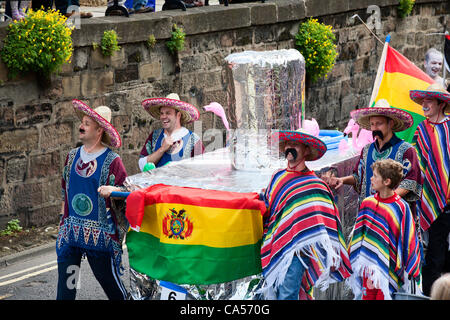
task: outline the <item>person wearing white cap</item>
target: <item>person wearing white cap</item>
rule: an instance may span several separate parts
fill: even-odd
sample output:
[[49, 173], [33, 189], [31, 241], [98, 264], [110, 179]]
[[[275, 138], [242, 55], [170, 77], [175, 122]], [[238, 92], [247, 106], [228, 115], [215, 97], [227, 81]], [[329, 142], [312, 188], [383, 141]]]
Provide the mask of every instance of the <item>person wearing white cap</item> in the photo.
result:
[[56, 246], [58, 269], [57, 300], [75, 300], [78, 285], [70, 280], [75, 279], [83, 256], [86, 256], [94, 275], [110, 300], [123, 300], [127, 298], [127, 292], [120, 278], [122, 250], [123, 231], [119, 226], [118, 221], [120, 212], [114, 211], [111, 207], [110, 199], [101, 196], [100, 191], [105, 185], [112, 186], [121, 186], [127, 175], [125, 168], [118, 154], [114, 152], [109, 148], [119, 148], [121, 144], [121, 139], [117, 131], [111, 124], [111, 111], [107, 106], [102, 106], [92, 109], [84, 103], [78, 100], [73, 100], [73, 107], [81, 122], [79, 129], [79, 137], [83, 146], [71, 150], [67, 155], [63, 171], [62, 186], [63, 206]]
[[204, 153], [204, 147], [202, 142], [198, 135], [188, 130], [184, 125], [198, 120], [200, 115], [196, 107], [190, 104], [180, 100], [179, 96], [175, 93], [171, 93], [165, 98], [157, 98], [147, 99], [142, 102], [143, 108], [150, 114], [152, 118], [161, 120], [162, 128], [154, 130], [147, 139], [140, 153], [139, 166], [142, 172], [147, 163], [153, 163], [155, 167], [160, 167], [172, 161], [177, 161], [198, 155]]

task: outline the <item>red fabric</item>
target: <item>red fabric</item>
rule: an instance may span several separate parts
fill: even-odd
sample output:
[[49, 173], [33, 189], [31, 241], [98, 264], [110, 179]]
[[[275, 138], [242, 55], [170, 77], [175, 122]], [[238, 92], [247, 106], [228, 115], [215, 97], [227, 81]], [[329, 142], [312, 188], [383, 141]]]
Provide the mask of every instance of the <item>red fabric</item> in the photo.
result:
[[367, 285], [367, 281], [368, 279], [369, 278], [365, 277], [363, 279], [363, 295], [362, 300], [384, 300], [384, 295], [381, 289], [369, 289]]
[[388, 45], [388, 52], [387, 50], [386, 60], [385, 71], [391, 73], [397, 72], [406, 74], [412, 77], [414, 77], [431, 84], [435, 81], [419, 68], [400, 53]]

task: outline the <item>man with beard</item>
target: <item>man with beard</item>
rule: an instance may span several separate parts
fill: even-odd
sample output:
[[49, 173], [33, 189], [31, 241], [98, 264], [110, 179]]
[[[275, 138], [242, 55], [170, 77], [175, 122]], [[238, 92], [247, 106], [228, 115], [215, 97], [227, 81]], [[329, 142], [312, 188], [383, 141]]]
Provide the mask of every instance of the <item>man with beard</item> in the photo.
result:
[[402, 140], [395, 135], [395, 132], [399, 132], [407, 129], [413, 124], [413, 119], [410, 114], [402, 110], [390, 107], [386, 100], [382, 99], [377, 101], [374, 107], [359, 109], [351, 112], [351, 117], [364, 129], [371, 130], [375, 140], [373, 143], [367, 145], [362, 149], [359, 160], [356, 165], [352, 175], [343, 177], [333, 177], [327, 180], [330, 186], [338, 189], [344, 184], [353, 186], [359, 195], [359, 204], [365, 198], [375, 194], [375, 190], [372, 189], [370, 179], [373, 174], [371, 166], [375, 161], [389, 158], [398, 161], [403, 165], [404, 171], [403, 178], [395, 192], [409, 203], [414, 215], [415, 202], [420, 198], [422, 189], [423, 179], [420, 172], [419, 164], [414, 147], [409, 143]]
[[410, 90], [411, 99], [422, 106], [426, 119], [418, 125], [413, 140], [413, 144], [417, 152], [421, 170], [424, 177], [423, 192], [418, 203], [418, 212], [420, 216], [420, 225], [423, 231], [428, 232], [428, 242], [423, 269], [423, 287], [425, 295], [430, 295], [431, 288], [434, 281], [440, 277], [441, 273], [450, 271], [445, 269], [446, 255], [448, 260], [450, 224], [450, 100], [450, 94], [440, 85], [436, 83], [431, 85], [425, 90]]
[[86, 257], [93, 272], [109, 299], [114, 300], [124, 300], [127, 296], [125, 288], [120, 278], [122, 250], [123, 231], [119, 226], [120, 213], [112, 210], [110, 199], [101, 197], [101, 190], [107, 185], [116, 188], [122, 185], [127, 175], [125, 168], [118, 154], [114, 152], [109, 148], [119, 148], [121, 144], [121, 137], [111, 123], [111, 111], [107, 106], [102, 106], [92, 109], [79, 100], [73, 100], [73, 107], [81, 122], [79, 128], [79, 136], [82, 146], [71, 150], [67, 155], [63, 171], [62, 188], [63, 201], [62, 206], [62, 214], [56, 246], [58, 269], [57, 300], [75, 300], [78, 283], [73, 283], [74, 275], [76, 280], [82, 257]]
[[284, 300], [312, 299], [312, 288], [316, 285], [325, 289], [330, 283], [341, 281], [350, 276], [351, 268], [337, 208], [333, 200], [332, 194], [327, 185], [310, 170], [306, 166], [305, 161], [313, 161], [321, 158], [326, 151], [326, 146], [320, 139], [299, 131], [279, 131], [272, 136], [272, 141], [279, 144], [280, 151], [285, 153], [287, 161], [287, 168], [275, 172], [261, 197], [268, 209], [264, 215], [264, 230], [261, 251], [262, 272], [265, 280], [261, 290], [264, 298]]

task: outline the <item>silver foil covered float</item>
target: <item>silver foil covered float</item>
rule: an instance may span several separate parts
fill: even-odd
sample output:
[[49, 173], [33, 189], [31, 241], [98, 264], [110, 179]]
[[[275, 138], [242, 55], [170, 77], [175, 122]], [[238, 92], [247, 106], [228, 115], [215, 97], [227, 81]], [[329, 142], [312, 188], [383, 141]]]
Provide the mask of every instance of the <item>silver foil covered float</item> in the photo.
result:
[[[193, 158], [171, 163], [163, 167], [128, 177], [124, 183], [130, 191], [161, 183], [169, 185], [238, 192], [260, 192], [266, 187], [274, 171], [287, 165], [285, 160], [279, 157], [278, 144], [268, 143], [272, 130], [296, 130], [300, 128], [304, 117], [304, 93], [305, 61], [297, 49], [260, 52], [248, 51], [232, 54], [226, 57], [227, 64], [226, 68], [228, 100], [226, 111], [231, 128], [227, 135], [227, 147], [218, 149]], [[167, 287], [158, 279], [154, 279], [131, 268], [130, 273], [133, 299], [164, 299], [182, 296], [182, 299], [257, 299], [256, 293], [262, 279], [261, 274], [225, 283], [198, 286], [175, 284], [176, 289], [167, 295]], [[357, 156], [354, 151], [350, 150], [341, 155], [337, 149], [331, 149], [320, 160], [307, 163], [308, 167], [319, 174], [330, 174], [347, 175], [352, 172]], [[348, 187], [342, 187], [338, 193], [337, 200], [345, 235], [350, 233], [356, 211], [355, 193]], [[348, 299], [349, 292], [337, 283], [324, 292], [314, 291], [317, 299]]]

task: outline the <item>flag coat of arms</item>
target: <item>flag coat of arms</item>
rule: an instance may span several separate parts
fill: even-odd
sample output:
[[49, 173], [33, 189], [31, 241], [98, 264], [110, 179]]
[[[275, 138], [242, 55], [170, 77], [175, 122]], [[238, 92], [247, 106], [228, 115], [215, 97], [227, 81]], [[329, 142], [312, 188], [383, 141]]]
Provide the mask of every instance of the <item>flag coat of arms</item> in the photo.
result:
[[171, 186], [160, 184], [132, 192], [127, 199], [126, 215], [131, 227], [126, 238], [130, 267], [155, 279], [181, 284], [213, 284], [226, 282], [261, 273], [260, 247], [263, 232], [262, 217], [266, 209], [263, 201], [260, 202], [258, 193], [244, 193]]
[[389, 45], [389, 36], [385, 43], [376, 78], [369, 107], [373, 107], [376, 101], [382, 99], [386, 99], [389, 103], [391, 107], [397, 108], [409, 112], [413, 118], [414, 123], [409, 129], [396, 133], [398, 137], [408, 142], [412, 142], [413, 136], [418, 124], [425, 119], [421, 106], [410, 99], [409, 90], [424, 90], [435, 81], [413, 63], [396, 50]]

